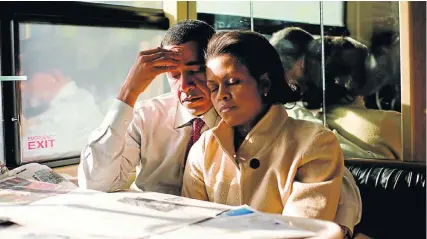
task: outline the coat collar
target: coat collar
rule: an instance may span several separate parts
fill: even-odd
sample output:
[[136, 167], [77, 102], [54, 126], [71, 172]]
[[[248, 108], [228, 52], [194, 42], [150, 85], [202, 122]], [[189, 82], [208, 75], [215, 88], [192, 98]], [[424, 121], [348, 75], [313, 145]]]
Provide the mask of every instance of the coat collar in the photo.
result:
[[213, 128], [212, 132], [217, 141], [224, 151], [231, 157], [238, 158], [243, 161], [250, 160], [258, 154], [264, 151], [267, 147], [271, 146], [278, 135], [283, 129], [283, 125], [287, 122], [288, 116], [284, 105], [272, 105], [266, 114], [252, 129], [248, 134], [239, 148], [238, 152], [235, 152], [234, 147], [234, 129], [227, 124], [223, 119], [217, 127]]

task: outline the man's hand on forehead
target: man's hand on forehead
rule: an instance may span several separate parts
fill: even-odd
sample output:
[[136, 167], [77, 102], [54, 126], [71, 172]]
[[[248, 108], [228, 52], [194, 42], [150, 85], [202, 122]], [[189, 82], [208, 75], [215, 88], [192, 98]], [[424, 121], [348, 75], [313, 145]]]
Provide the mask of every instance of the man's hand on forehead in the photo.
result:
[[172, 51], [179, 52], [183, 52], [183, 47], [181, 46], [175, 46], [170, 49]]
[[154, 69], [160, 70], [163, 71], [159, 73], [163, 73], [168, 70], [175, 68], [179, 65], [183, 55], [181, 50], [177, 49], [174, 50], [166, 49], [159, 47], [157, 48], [144, 51], [141, 51], [139, 55], [141, 58], [141, 60], [147, 64], [151, 64]]
[[125, 82], [122, 86], [117, 98], [122, 101], [133, 107], [138, 97], [151, 83], [157, 75], [175, 70], [181, 65], [183, 55], [178, 46], [173, 50], [166, 49], [158, 47], [153, 49], [146, 50], [139, 52], [138, 56], [135, 62], [129, 72]]

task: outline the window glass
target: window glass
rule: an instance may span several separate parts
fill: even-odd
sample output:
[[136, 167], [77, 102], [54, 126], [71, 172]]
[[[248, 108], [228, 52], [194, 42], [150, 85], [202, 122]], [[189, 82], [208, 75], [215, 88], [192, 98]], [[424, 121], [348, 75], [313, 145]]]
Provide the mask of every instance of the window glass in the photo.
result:
[[[21, 146], [23, 162], [50, 160], [71, 157], [78, 157], [91, 132], [99, 127], [120, 88], [124, 81], [131, 66], [140, 50], [159, 46], [165, 30], [112, 28], [22, 23], [19, 27], [20, 31], [20, 74], [27, 76], [28, 80], [22, 83], [22, 94], [21, 98], [22, 110]], [[147, 99], [160, 95], [169, 91], [165, 76], [161, 75], [156, 78], [139, 100]]]

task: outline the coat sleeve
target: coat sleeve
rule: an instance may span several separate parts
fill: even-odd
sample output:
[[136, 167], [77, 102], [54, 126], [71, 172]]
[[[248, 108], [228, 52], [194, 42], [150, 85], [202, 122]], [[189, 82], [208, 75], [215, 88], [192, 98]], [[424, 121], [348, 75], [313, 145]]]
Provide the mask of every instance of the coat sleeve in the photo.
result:
[[354, 226], [360, 222], [361, 218], [362, 208], [362, 204], [360, 192], [352, 174], [347, 168], [345, 168], [343, 178], [341, 191], [339, 203], [335, 217], [334, 222], [340, 225], [345, 226], [351, 231], [353, 232]]
[[344, 166], [343, 154], [341, 150], [338, 142], [334, 134], [330, 131], [323, 131], [318, 133], [311, 141], [308, 146], [302, 154], [294, 174], [295, 175], [290, 194], [283, 209], [283, 215], [313, 218], [333, 221], [336, 213], [340, 196]]
[[204, 144], [206, 136], [206, 134], [202, 134], [200, 138], [192, 147], [188, 155], [183, 180], [182, 196], [186, 197], [200, 200], [209, 201], [208, 195], [206, 190], [204, 177], [203, 170], [205, 150]]

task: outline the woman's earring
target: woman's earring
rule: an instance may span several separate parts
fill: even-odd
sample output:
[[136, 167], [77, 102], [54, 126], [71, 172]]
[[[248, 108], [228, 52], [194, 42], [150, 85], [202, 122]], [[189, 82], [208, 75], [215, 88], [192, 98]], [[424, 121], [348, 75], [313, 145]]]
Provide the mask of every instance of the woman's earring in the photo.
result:
[[266, 93], [265, 91], [264, 96], [267, 97], [267, 92]]

